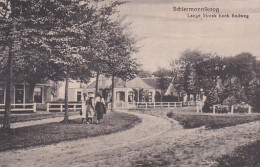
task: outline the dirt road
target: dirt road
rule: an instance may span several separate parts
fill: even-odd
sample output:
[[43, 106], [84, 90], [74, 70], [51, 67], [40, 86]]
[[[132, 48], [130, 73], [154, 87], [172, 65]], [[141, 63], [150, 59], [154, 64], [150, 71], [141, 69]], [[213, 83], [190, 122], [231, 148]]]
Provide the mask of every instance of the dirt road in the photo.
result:
[[132, 113], [142, 118], [142, 123], [129, 130], [105, 136], [102, 136], [74, 141], [64, 142], [58, 144], [32, 148], [28, 148], [23, 150], [9, 151], [0, 153], [0, 159], [1, 165], [6, 167], [11, 166], [87, 166], [210, 166], [215, 164], [214, 159], [222, 155], [230, 152], [239, 145], [242, 145], [254, 140], [259, 139], [260, 126], [260, 122], [255, 122], [217, 130], [206, 130], [202, 128], [196, 129], [184, 129], [176, 122], [164, 117], [166, 113], [161, 113], [159, 117], [136, 113]]

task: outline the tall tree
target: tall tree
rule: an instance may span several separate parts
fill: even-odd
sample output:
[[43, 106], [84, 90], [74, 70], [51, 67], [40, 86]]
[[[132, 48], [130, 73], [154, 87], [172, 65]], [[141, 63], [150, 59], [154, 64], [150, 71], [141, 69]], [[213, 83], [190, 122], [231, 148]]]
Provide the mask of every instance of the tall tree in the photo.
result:
[[11, 91], [13, 75], [13, 65], [14, 55], [18, 53], [19, 51], [19, 47], [20, 39], [19, 32], [21, 28], [22, 23], [24, 22], [22, 14], [22, 3], [21, 1], [11, 0], [5, 0], [0, 2], [0, 30], [1, 34], [0, 45], [4, 49], [4, 53], [8, 54], [6, 70], [6, 83], [7, 81], [6, 90], [6, 97], [5, 110], [3, 126], [4, 130], [9, 130], [10, 128], [11, 102]]
[[108, 23], [106, 26], [106, 30], [108, 31], [107, 35], [108, 34], [107, 38], [104, 38], [107, 44], [106, 56], [104, 57], [103, 61], [106, 66], [105, 73], [106, 76], [112, 77], [112, 98], [111, 109], [113, 112], [114, 104], [114, 85], [115, 77], [121, 78], [124, 80], [131, 79], [135, 77], [138, 72], [140, 66], [137, 62], [136, 59], [132, 58], [132, 54], [137, 52], [137, 48], [135, 45], [136, 42], [134, 38], [129, 30], [129, 25], [127, 24], [122, 24], [122, 20], [118, 20], [120, 21], [111, 21], [109, 25]]

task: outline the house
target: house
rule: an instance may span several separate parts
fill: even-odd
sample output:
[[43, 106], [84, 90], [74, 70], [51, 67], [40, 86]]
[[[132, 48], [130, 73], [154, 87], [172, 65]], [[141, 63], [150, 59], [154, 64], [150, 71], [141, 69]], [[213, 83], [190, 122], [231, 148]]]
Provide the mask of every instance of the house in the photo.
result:
[[[114, 93], [114, 100], [128, 103], [129, 102], [154, 102], [157, 89], [157, 87], [153, 86], [156, 84], [147, 84], [149, 83], [148, 79], [146, 80], [139, 77], [133, 78], [135, 79], [125, 81], [119, 78], [115, 78]], [[112, 91], [112, 82], [110, 78], [107, 78], [103, 76], [99, 76], [98, 90], [103, 92], [104, 97], [107, 102], [111, 101], [112, 94], [111, 89]], [[95, 90], [96, 82], [94, 81], [85, 89], [86, 93], [91, 94], [91, 93], [95, 93]]]
[[[68, 90], [68, 95], [69, 93], [68, 100], [70, 102], [79, 102], [83, 100], [84, 96], [84, 89], [86, 86], [87, 85], [81, 82], [82, 81], [74, 80], [70, 80]], [[59, 81], [61, 82], [56, 82], [56, 99], [55, 97], [54, 101], [64, 101], [65, 95], [65, 81]]]
[[[52, 84], [49, 82], [46, 83], [36, 84], [32, 97], [30, 96], [29, 84], [25, 83], [13, 83], [11, 90], [11, 104], [25, 104], [30, 102], [30, 99], [32, 98], [33, 102], [37, 104], [36, 105], [37, 109], [44, 109], [45, 107], [46, 102], [48, 102], [52, 101], [54, 94], [53, 96], [52, 89]], [[6, 94], [6, 83], [4, 82], [0, 82], [0, 105], [4, 105], [5, 104]]]

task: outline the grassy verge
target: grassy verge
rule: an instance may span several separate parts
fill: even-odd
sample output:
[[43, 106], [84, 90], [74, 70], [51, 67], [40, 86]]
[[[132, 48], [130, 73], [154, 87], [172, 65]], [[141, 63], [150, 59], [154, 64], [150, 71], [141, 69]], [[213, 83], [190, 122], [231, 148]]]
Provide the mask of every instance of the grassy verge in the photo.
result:
[[167, 115], [170, 118], [172, 118], [180, 123], [183, 127], [188, 129], [193, 128], [197, 128], [203, 126], [204, 126], [208, 129], [217, 129], [225, 127], [233, 126], [260, 120], [260, 115], [258, 114], [244, 114], [224, 115], [212, 115], [197, 113], [184, 113], [173, 111], [172, 112], [168, 112]]
[[260, 140], [256, 141], [247, 145], [239, 147], [230, 155], [225, 155], [217, 160], [218, 164], [219, 167], [255, 167], [260, 166]]
[[[11, 123], [20, 122], [22, 122], [34, 120], [39, 120], [49, 118], [60, 117], [64, 116], [64, 113], [59, 112], [55, 113], [41, 112], [38, 112], [36, 113], [17, 114], [11, 114]], [[0, 124], [4, 123], [3, 122], [4, 116], [4, 114], [0, 114]], [[79, 112], [69, 112], [69, 115], [75, 115], [79, 114]]]
[[4, 133], [0, 130], [0, 139], [1, 137], [0, 146], [0, 151], [8, 150], [13, 149], [23, 148], [31, 146], [46, 145], [63, 141], [74, 140], [82, 138], [92, 137], [96, 136], [109, 134], [120, 131], [128, 129], [132, 127], [136, 124], [141, 122], [141, 119], [135, 116], [129, 114], [119, 113], [114, 112], [105, 115], [103, 121], [99, 124], [81, 124], [81, 119], [72, 120], [66, 124], [61, 122], [55, 123], [51, 123], [40, 125], [33, 126], [14, 129], [8, 134]]

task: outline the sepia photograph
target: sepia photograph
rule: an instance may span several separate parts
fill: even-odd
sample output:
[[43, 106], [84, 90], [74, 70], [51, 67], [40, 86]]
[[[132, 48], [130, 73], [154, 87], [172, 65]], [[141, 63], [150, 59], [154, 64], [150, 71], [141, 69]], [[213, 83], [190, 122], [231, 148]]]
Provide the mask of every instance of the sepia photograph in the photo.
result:
[[88, 0], [0, 0], [0, 167], [208, 167], [260, 167], [260, 1], [255, 0]]

